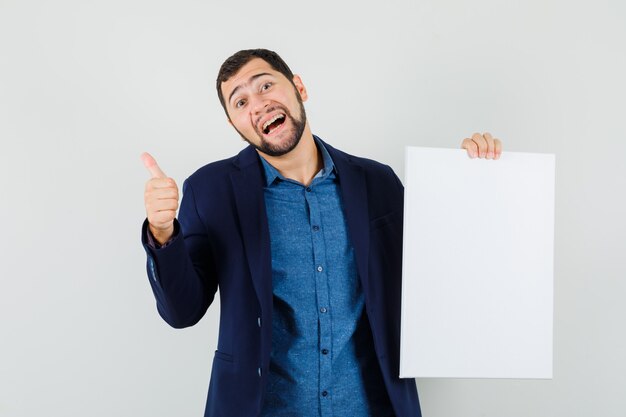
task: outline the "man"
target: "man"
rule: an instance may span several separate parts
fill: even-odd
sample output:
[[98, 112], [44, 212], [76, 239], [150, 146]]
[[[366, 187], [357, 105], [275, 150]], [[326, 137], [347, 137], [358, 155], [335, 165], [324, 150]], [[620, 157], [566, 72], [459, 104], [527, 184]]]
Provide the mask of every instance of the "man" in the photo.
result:
[[[145, 200], [147, 216], [141, 236], [148, 255], [148, 273], [160, 315], [175, 328], [191, 326], [202, 318], [219, 286], [221, 305], [219, 338], [212, 369], [205, 416], [400, 416], [421, 416], [414, 379], [398, 379], [399, 357], [403, 187], [391, 168], [373, 161], [355, 157], [335, 149], [312, 134], [303, 105], [308, 93], [302, 81], [272, 50], [241, 50], [225, 61], [217, 77], [217, 92], [230, 123], [250, 145], [235, 157], [202, 167], [186, 180], [177, 222], [178, 190], [172, 178], [167, 178], [150, 155], [144, 154], [142, 160], [153, 176], [146, 184]], [[487, 134], [477, 134], [462, 142], [471, 157], [499, 158], [501, 143]]]

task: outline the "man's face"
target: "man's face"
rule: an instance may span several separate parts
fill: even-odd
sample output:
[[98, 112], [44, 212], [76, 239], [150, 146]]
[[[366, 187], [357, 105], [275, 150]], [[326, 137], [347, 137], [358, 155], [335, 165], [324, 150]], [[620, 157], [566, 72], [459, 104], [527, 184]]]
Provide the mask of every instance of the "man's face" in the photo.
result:
[[306, 124], [306, 117], [303, 102], [307, 98], [306, 91], [299, 77], [294, 75], [294, 85], [282, 74], [274, 69], [265, 61], [257, 58], [252, 60], [245, 65], [234, 75], [221, 85], [228, 115], [231, 123], [243, 139], [265, 154], [272, 156], [278, 156], [286, 154], [296, 147], [302, 137]]

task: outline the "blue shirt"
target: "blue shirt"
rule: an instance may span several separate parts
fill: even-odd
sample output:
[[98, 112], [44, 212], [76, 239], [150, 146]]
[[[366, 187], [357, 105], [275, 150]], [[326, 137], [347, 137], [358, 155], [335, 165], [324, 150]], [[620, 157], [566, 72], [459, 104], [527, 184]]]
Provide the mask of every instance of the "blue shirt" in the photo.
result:
[[262, 157], [266, 180], [264, 192], [270, 235], [273, 291], [272, 348], [265, 401], [261, 416], [282, 416], [322, 417], [335, 416], [394, 416], [374, 350], [370, 326], [364, 308], [364, 296], [357, 273], [353, 248], [348, 235], [337, 176], [332, 159], [324, 147], [316, 138], [316, 143], [323, 159], [323, 168], [308, 186], [284, 177]]

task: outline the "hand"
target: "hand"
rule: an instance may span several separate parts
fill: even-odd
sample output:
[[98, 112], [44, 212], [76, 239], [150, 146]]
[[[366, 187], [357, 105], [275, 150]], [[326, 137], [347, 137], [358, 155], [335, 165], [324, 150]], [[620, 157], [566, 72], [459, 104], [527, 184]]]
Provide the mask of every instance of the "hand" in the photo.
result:
[[502, 152], [502, 145], [499, 139], [494, 139], [490, 133], [486, 132], [484, 134], [474, 133], [471, 138], [466, 138], [462, 141], [461, 148], [466, 149], [470, 158], [477, 158], [475, 157], [490, 159], [499, 159]]
[[178, 202], [179, 196], [177, 184], [172, 178], [168, 178], [158, 165], [153, 157], [147, 153], [142, 153], [141, 158], [145, 166], [151, 174], [151, 178], [146, 183], [144, 199], [150, 231], [156, 240], [162, 245], [169, 240], [173, 234], [174, 230], [174, 221], [178, 207]]

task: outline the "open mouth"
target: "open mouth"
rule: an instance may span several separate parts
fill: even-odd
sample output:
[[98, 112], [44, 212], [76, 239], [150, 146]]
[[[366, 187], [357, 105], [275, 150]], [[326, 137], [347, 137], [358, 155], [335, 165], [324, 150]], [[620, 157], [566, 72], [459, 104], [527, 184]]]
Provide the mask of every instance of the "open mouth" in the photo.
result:
[[282, 126], [285, 121], [285, 115], [283, 114], [277, 114], [263, 124], [262, 132], [267, 135], [273, 134], [272, 133], [281, 126]]

